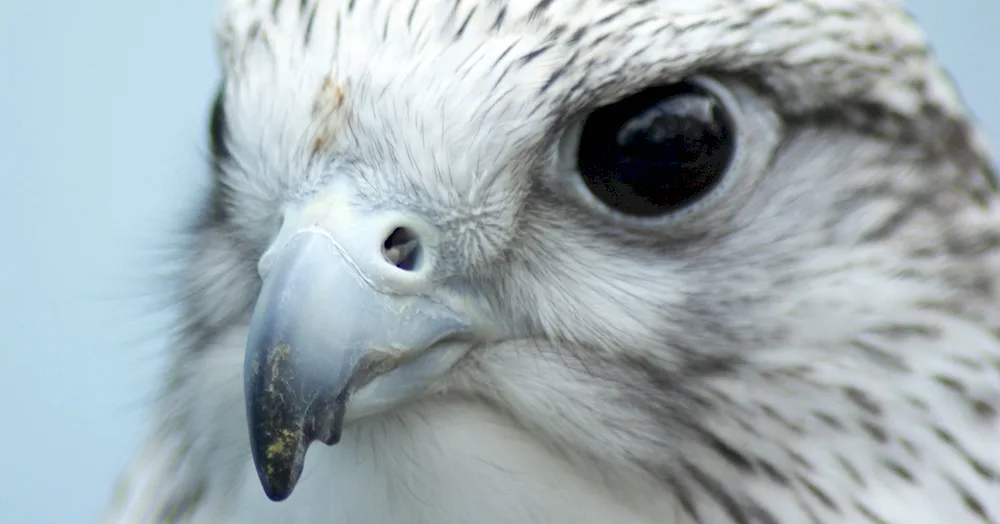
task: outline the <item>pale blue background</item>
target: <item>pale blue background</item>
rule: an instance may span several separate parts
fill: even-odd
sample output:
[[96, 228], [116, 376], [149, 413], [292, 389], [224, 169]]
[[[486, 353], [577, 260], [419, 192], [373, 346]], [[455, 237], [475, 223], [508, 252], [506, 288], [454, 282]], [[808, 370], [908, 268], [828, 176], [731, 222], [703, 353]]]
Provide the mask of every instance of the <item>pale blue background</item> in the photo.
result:
[[[142, 407], [153, 391], [171, 313], [154, 302], [172, 230], [190, 213], [206, 183], [204, 132], [207, 108], [217, 79], [211, 35], [218, 5], [213, 1], [59, 0], [35, 1], [0, 0], [0, 228], [0, 479], [0, 524], [69, 524], [93, 522], [107, 497], [114, 478], [135, 446], [142, 427]], [[911, 4], [993, 140], [1000, 143], [1000, 5], [997, 0], [912, 0]]]

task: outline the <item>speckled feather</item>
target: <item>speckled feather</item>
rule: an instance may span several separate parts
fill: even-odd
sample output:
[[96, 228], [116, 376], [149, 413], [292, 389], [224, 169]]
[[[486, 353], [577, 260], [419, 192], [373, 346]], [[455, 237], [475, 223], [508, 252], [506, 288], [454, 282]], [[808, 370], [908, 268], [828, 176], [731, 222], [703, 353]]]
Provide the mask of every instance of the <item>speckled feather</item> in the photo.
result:
[[[342, 0], [229, 0], [217, 32], [224, 80], [215, 127], [215, 188], [198, 224], [183, 279], [185, 316], [147, 441], [125, 473], [102, 523], [554, 523], [558, 522], [701, 523], [971, 524], [1000, 522], [1000, 219], [992, 163], [983, 139], [910, 17], [890, 0]], [[255, 477], [246, 434], [241, 372], [248, 315], [260, 285], [255, 263], [277, 230], [281, 202], [311, 194], [333, 177], [353, 177], [371, 202], [418, 212], [443, 232], [439, 285], [474, 289], [482, 307], [507, 330], [509, 341], [477, 348], [429, 395], [388, 414], [359, 422], [334, 448], [314, 447], [295, 495], [281, 504], [267, 501]], [[557, 143], [567, 125], [591, 109], [647, 87], [694, 75], [712, 76], [730, 88], [741, 109], [738, 155], [725, 186], [692, 210], [655, 229], [627, 229], [560, 192]]]

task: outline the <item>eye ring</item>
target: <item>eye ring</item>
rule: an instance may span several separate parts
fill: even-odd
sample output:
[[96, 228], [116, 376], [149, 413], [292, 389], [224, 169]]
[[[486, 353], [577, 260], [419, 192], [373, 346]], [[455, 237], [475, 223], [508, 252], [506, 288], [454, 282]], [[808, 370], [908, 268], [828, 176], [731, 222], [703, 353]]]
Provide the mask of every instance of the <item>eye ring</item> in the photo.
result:
[[[576, 119], [568, 128], [559, 143], [558, 160], [559, 184], [575, 198], [615, 222], [628, 227], [641, 229], [660, 228], [699, 213], [728, 190], [739, 176], [743, 162], [742, 112], [736, 96], [720, 82], [704, 76], [696, 76], [674, 84], [655, 86], [596, 109]], [[630, 113], [644, 108], [643, 103], [669, 101], [673, 95], [701, 97], [705, 104], [694, 104], [695, 114], [704, 114], [705, 107], [712, 107], [724, 130], [716, 144], [720, 148], [712, 168], [717, 170], [716, 177], [700, 185], [682, 180], [672, 186], [669, 180], [642, 180], [643, 175], [688, 175], [700, 173], [682, 165], [651, 162], [637, 162], [644, 171], [629, 173], [634, 178], [623, 183], [616, 173], [604, 176], [620, 165], [632, 170], [634, 156], [628, 156], [624, 165], [621, 161], [601, 164], [603, 160], [581, 167], [581, 147], [588, 148], [584, 154], [593, 157], [594, 139], [586, 136], [588, 122], [593, 126], [593, 115], [605, 112], [599, 125], [611, 124], [612, 128], [599, 131], [606, 137], [621, 136], [620, 131], [638, 119]], [[613, 189], [602, 191], [600, 187], [595, 188], [594, 173], [619, 189], [629, 190], [628, 182], [635, 184], [636, 176], [640, 179], [632, 195], [627, 195], [609, 203], [609, 195], [616, 196]], [[688, 130], [683, 121], [670, 123], [668, 117], [667, 128], [675, 130], [677, 140], [663, 147], [676, 154], [678, 141], [690, 143], [677, 129]], [[672, 201], [670, 195], [662, 193], [664, 186], [670, 191], [687, 191], [688, 198]], [[663, 137], [662, 124], [659, 129], [651, 129]], [[642, 207], [641, 196], [650, 197]], [[625, 113], [613, 114], [618, 108], [624, 108]], [[645, 123], [650, 121], [648, 115], [642, 115]], [[689, 155], [685, 158], [705, 159]], [[669, 160], [674, 157], [668, 155], [662, 158]], [[650, 105], [654, 110], [661, 107]], [[638, 202], [638, 206], [627, 207]]]

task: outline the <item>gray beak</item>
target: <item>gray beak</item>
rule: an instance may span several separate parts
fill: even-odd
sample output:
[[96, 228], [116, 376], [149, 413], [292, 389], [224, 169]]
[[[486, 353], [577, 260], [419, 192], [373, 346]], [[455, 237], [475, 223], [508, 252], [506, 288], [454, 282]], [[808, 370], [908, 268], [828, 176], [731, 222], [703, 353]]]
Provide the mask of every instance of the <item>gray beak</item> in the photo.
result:
[[277, 502], [290, 496], [301, 475], [307, 450], [314, 440], [333, 446], [339, 441], [346, 422], [392, 407], [425, 388], [430, 381], [444, 373], [469, 347], [470, 319], [435, 298], [420, 270], [399, 263], [402, 255], [411, 255], [414, 249], [429, 249], [413, 234], [391, 246], [395, 228], [379, 228], [351, 220], [341, 225], [339, 241], [337, 228], [323, 226], [330, 213], [317, 215], [314, 206], [284, 228], [268, 256], [269, 264], [251, 321], [245, 359], [244, 379], [246, 408], [252, 456], [266, 495]]

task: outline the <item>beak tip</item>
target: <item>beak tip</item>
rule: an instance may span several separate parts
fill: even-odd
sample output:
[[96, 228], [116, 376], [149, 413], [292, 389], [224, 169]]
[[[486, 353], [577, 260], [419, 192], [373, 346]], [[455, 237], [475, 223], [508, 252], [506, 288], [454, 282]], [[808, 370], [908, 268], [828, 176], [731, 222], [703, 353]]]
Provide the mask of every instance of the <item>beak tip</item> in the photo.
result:
[[290, 489], [286, 486], [275, 486], [264, 482], [263, 485], [266, 496], [273, 502], [281, 502], [287, 499], [292, 494], [292, 489]]
[[302, 469], [303, 457], [290, 458], [286, 457], [279, 458], [275, 457], [262, 460], [255, 460], [256, 469], [264, 492], [270, 500], [277, 502], [287, 499], [293, 491], [301, 475]]

